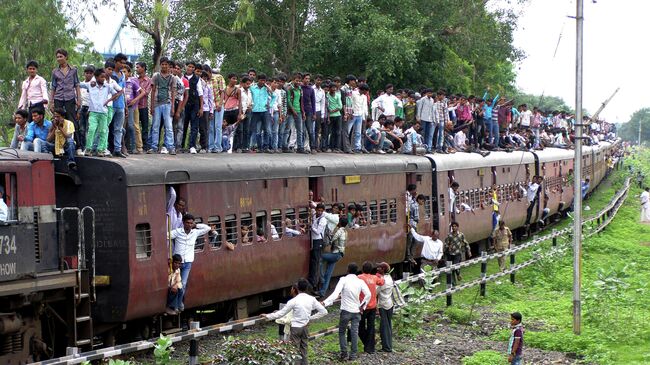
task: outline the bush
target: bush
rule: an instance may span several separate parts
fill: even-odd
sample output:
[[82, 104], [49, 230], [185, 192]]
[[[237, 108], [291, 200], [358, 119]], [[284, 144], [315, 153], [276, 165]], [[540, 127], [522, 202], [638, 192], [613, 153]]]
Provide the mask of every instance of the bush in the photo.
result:
[[506, 363], [506, 359], [504, 355], [492, 350], [483, 350], [475, 353], [471, 356], [463, 358], [461, 363], [464, 365], [501, 365]]
[[471, 320], [470, 311], [468, 310], [456, 307], [447, 307], [444, 312], [447, 317], [453, 322], [456, 322], [460, 324], [468, 324]]

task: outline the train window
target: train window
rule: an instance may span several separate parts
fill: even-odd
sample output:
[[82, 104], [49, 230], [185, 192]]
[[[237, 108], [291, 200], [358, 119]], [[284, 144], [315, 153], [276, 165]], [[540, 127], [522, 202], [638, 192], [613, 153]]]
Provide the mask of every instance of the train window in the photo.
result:
[[152, 246], [151, 239], [151, 229], [149, 223], [141, 223], [136, 225], [135, 229], [136, 237], [136, 259], [145, 259], [151, 257]]
[[[195, 245], [195, 252], [201, 251], [204, 249], [206, 238], [207, 240], [208, 234], [206, 234], [201, 237], [197, 237], [197, 239]], [[194, 220], [195, 224], [203, 223], [202, 218], [200, 217], [195, 217]]]
[[217, 234], [210, 234], [209, 236], [210, 246], [215, 249], [221, 248], [222, 242], [222, 224], [219, 216], [210, 216], [208, 219], [208, 224], [212, 230], [217, 232]]
[[3, 193], [2, 199], [7, 206], [7, 211], [6, 218], [4, 218], [4, 222], [17, 221], [17, 204], [16, 193], [17, 191], [16, 174], [12, 173], [0, 173], [0, 188]]
[[431, 200], [429, 196], [425, 196], [424, 211], [424, 218], [427, 220], [431, 218]]
[[236, 215], [228, 215], [224, 218], [226, 233], [226, 240], [234, 245], [236, 245], [239, 241], [238, 228], [237, 219]]
[[444, 194], [440, 194], [439, 199], [440, 208], [440, 212], [441, 216], [444, 216], [445, 214], [445, 199]]
[[388, 203], [385, 199], [380, 201], [379, 210], [379, 218], [381, 223], [384, 224], [388, 222]]
[[274, 240], [278, 240], [282, 238], [283, 230], [282, 214], [280, 209], [273, 209], [271, 212], [271, 219], [270, 228], [271, 238]]
[[397, 221], [397, 210], [396, 199], [390, 199], [389, 202], [389, 218], [391, 223], [396, 223]]
[[253, 231], [254, 227], [253, 226], [253, 219], [251, 213], [241, 213], [241, 242], [245, 245], [249, 245], [253, 243], [254, 232]]
[[291, 222], [291, 226], [295, 225], [297, 223], [296, 220], [296, 214], [295, 209], [291, 208], [287, 208], [285, 212], [286, 219], [289, 219]]
[[369, 224], [374, 225], [378, 224], [378, 208], [377, 201], [373, 200], [374, 201], [370, 201], [368, 213], [369, 216], [368, 219]]
[[306, 226], [309, 224], [310, 220], [309, 210], [305, 207], [301, 207], [298, 211], [298, 215], [299, 223]]
[[256, 214], [256, 228], [255, 226], [256, 231], [255, 233], [256, 239], [260, 234], [263, 236], [268, 240], [267, 220], [267, 216], [266, 211], [258, 211]]

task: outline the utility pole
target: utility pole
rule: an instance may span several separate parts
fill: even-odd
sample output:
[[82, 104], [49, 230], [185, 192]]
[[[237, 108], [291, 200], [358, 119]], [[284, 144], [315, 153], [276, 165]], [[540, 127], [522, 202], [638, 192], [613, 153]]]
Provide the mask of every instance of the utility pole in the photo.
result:
[[582, 139], [583, 113], [582, 102], [583, 78], [583, 0], [577, 0], [576, 19], [576, 80], [575, 101], [576, 107], [575, 142], [574, 171], [574, 218], [573, 237], [574, 241], [573, 254], [573, 267], [574, 271], [573, 280], [573, 326], [574, 334], [579, 335], [581, 332], [581, 257], [582, 235], [582, 191], [581, 187], [582, 183]]

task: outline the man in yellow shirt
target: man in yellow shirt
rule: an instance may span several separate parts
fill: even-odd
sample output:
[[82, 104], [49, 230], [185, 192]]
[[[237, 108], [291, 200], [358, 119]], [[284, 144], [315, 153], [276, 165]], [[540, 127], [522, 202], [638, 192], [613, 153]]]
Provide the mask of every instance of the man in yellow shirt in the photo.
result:
[[74, 156], [75, 152], [75, 147], [74, 138], [75, 128], [73, 122], [65, 119], [66, 114], [64, 108], [55, 108], [53, 115], [54, 115], [54, 122], [48, 133], [47, 140], [43, 148], [45, 152], [54, 153], [55, 156], [66, 156], [68, 166], [71, 170], [76, 168], [76, 164]]

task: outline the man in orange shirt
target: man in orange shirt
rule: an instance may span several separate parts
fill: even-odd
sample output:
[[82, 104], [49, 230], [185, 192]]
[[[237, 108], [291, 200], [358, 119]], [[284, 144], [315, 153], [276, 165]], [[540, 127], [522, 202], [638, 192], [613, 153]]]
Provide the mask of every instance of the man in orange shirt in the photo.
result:
[[377, 308], [377, 286], [381, 286], [385, 284], [384, 278], [379, 274], [372, 274], [374, 266], [371, 262], [367, 261], [362, 264], [362, 274], [357, 277], [365, 282], [369, 289], [371, 294], [368, 304], [362, 314], [359, 329], [359, 335], [364, 345], [364, 352], [371, 354], [375, 352], [375, 320]]

